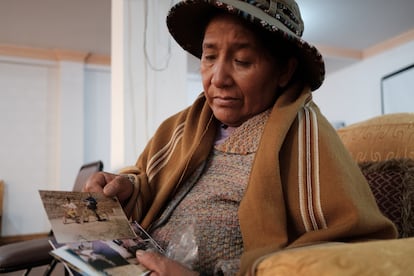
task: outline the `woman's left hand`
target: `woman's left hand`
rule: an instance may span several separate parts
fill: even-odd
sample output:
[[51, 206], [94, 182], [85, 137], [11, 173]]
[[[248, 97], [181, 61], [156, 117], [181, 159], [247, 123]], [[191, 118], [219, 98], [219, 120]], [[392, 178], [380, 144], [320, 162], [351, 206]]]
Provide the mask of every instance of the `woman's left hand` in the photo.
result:
[[139, 250], [136, 253], [137, 261], [148, 269], [152, 271], [150, 276], [170, 276], [168, 275], [174, 276], [178, 275], [183, 276], [196, 276], [200, 274], [198, 272], [192, 271], [187, 268], [183, 265], [158, 253], [154, 252], [150, 252]]

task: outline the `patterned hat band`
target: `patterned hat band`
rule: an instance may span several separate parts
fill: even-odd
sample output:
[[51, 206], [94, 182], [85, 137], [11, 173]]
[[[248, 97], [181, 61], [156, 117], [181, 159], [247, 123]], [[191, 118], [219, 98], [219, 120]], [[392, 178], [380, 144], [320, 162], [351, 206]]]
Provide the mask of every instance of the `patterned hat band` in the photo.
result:
[[302, 36], [304, 29], [304, 25], [301, 16], [299, 8], [295, 2], [279, 0], [262, 0], [238, 1], [238, 2], [222, 0], [222, 1], [213, 0], [209, 2], [214, 5], [219, 6], [223, 4], [231, 5], [232, 2], [234, 7], [239, 9], [239, 11], [246, 10], [250, 10], [250, 14], [245, 12], [241, 12], [241, 16], [247, 18], [255, 14], [255, 11], [250, 7], [255, 7], [260, 9], [271, 17], [268, 19], [272, 22], [274, 18], [284, 25], [293, 33], [300, 37]]
[[309, 85], [312, 90], [316, 90], [323, 82], [325, 74], [325, 68], [322, 56], [314, 46], [301, 39], [304, 30], [304, 26], [298, 5], [294, 0], [183, 0], [172, 7], [167, 17], [167, 25], [171, 34], [180, 46], [185, 50], [197, 57], [200, 58], [202, 53], [201, 47], [205, 28], [211, 15], [218, 9], [238, 16], [276, 35], [296, 47], [300, 64], [304, 68], [305, 80]]

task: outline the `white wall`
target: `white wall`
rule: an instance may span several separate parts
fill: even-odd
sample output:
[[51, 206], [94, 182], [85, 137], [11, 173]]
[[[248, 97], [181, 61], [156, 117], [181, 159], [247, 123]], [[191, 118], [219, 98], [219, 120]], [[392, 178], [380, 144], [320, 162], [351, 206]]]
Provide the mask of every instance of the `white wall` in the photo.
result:
[[[57, 99], [55, 94], [56, 86], [57, 67], [48, 62], [37, 62], [14, 59], [1, 59], [0, 64], [0, 127], [1, 131], [0, 154], [0, 176], [5, 182], [4, 206], [2, 232], [3, 236], [26, 233], [31, 231], [35, 232], [45, 230], [45, 225], [47, 221], [42, 214], [42, 207], [37, 193], [37, 189], [55, 188], [57, 183], [56, 164], [57, 141], [56, 128], [57, 119], [56, 114], [56, 105]], [[32, 225], [33, 229], [27, 229], [27, 225]]]
[[85, 84], [84, 113], [85, 117], [84, 126], [84, 162], [87, 163], [99, 160], [103, 162], [105, 170], [109, 168], [110, 160], [110, 122], [111, 112], [110, 108], [111, 94], [111, 72], [109, 66], [87, 65], [85, 72]]
[[157, 0], [147, 1], [122, 0], [112, 2], [112, 18], [113, 22], [112, 31], [112, 84], [112, 105], [111, 154], [112, 158], [111, 169], [116, 170], [126, 165], [135, 164], [137, 158], [160, 123], [169, 116], [179, 111], [187, 105], [186, 90], [186, 75], [187, 69], [186, 54], [175, 42], [169, 34], [165, 21], [167, 13], [174, 1]]
[[86, 66], [82, 63], [69, 61], [46, 61], [39, 59], [13, 58], [0, 56], [0, 179], [5, 180], [4, 209], [1, 236], [10, 236], [46, 232], [51, 229], [38, 194], [39, 189], [71, 190], [78, 171], [81, 165], [92, 160], [101, 159], [105, 162], [109, 162], [108, 154], [109, 142], [105, 139], [109, 132], [108, 118], [105, 117], [108, 112], [110, 70], [108, 66]]
[[[324, 83], [320, 89], [314, 92], [314, 99], [328, 119], [331, 121], [344, 121], [347, 125], [376, 116], [381, 115], [381, 78], [414, 63], [414, 41], [410, 42], [377, 55], [373, 56], [335, 73], [328, 75]], [[412, 86], [407, 88], [414, 92]]]

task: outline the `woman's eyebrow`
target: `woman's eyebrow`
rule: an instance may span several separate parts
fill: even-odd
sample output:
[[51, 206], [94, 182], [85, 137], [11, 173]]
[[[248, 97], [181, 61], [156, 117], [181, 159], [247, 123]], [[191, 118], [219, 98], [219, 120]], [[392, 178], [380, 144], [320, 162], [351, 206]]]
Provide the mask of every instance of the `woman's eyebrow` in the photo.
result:
[[[246, 42], [234, 42], [236, 43], [232, 43], [231, 48], [234, 49], [238, 50], [241, 49], [255, 49], [256, 47], [252, 43]], [[204, 49], [213, 49], [217, 48], [217, 44], [213, 42], [203, 42], [202, 47]]]
[[202, 47], [204, 49], [212, 49], [216, 48], [215, 44], [213, 43], [207, 42], [203, 42]]

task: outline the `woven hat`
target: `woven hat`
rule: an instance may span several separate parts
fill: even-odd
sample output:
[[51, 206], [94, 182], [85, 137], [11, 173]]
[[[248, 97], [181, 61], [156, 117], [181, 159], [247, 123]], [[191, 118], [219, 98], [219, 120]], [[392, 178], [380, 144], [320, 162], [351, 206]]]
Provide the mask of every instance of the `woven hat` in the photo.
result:
[[296, 47], [300, 64], [304, 71], [305, 80], [313, 91], [320, 87], [323, 82], [325, 75], [325, 68], [322, 56], [316, 48], [307, 42], [301, 39], [303, 33], [304, 27], [299, 8], [295, 0], [191, 0], [182, 0], [171, 8], [167, 17], [167, 25], [171, 34], [181, 47], [196, 57], [201, 58], [202, 52], [202, 44], [205, 28], [212, 14], [218, 9], [236, 15], [261, 27], [272, 33], [277, 35]]

